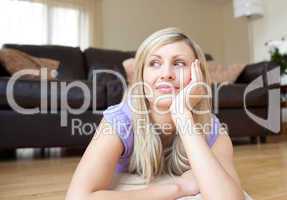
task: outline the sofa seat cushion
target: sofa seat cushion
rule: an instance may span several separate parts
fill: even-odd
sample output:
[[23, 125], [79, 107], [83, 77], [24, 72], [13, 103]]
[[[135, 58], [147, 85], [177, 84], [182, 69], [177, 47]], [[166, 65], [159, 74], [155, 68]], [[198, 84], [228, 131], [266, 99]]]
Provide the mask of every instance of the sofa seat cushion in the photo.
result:
[[[212, 87], [213, 97], [213, 107], [217, 105], [221, 108], [243, 108], [244, 106], [244, 92], [248, 84], [227, 84], [229, 85], [224, 85], [217, 89], [217, 93], [214, 84]], [[268, 102], [268, 91], [264, 88], [259, 88], [247, 94], [246, 95], [246, 106], [249, 107], [266, 107]]]
[[[71, 81], [53, 81], [47, 81], [47, 97], [43, 99], [43, 102], [47, 104], [48, 111], [51, 109], [52, 101], [56, 103], [55, 109], [59, 110], [61, 107], [61, 101], [64, 102], [66, 98], [69, 107], [74, 108], [80, 108], [83, 104], [85, 98], [84, 93], [79, 87], [73, 87], [68, 90], [67, 93], [62, 93], [66, 91], [61, 89], [61, 84], [65, 84], [67, 86], [73, 82]], [[17, 105], [18, 105], [24, 108], [31, 108], [40, 107], [41, 103], [41, 85], [39, 80], [17, 80], [14, 85], [13, 90], [13, 96]], [[93, 106], [93, 100], [96, 103], [94, 107], [97, 109], [106, 109], [107, 105], [106, 85], [100, 85], [106, 83], [97, 83], [97, 87], [93, 87], [92, 81], [79, 81], [87, 87], [89, 91], [91, 96], [89, 104], [89, 110], [91, 110]], [[11, 109], [11, 106], [9, 105], [6, 92], [8, 85], [9, 78], [4, 78], [0, 78], [0, 109]], [[52, 82], [55, 86], [52, 89]], [[11, 94], [11, 91], [8, 92]], [[63, 95], [63, 97], [60, 96]]]

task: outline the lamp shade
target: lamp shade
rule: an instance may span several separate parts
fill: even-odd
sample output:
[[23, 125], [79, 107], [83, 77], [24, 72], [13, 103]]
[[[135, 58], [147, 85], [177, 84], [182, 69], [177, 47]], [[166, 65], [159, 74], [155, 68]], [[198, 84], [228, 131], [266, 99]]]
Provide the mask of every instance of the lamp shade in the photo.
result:
[[234, 17], [238, 18], [239, 17], [248, 16], [246, 17], [255, 16], [263, 16], [264, 14], [263, 4], [262, 0], [233, 0], [234, 12]]

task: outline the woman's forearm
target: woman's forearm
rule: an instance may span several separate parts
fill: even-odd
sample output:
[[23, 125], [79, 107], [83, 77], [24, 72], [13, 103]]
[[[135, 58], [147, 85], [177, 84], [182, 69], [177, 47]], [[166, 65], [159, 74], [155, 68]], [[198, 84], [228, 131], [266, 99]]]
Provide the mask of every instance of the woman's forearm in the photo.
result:
[[[199, 185], [200, 191], [204, 198], [209, 200], [216, 199], [226, 200], [233, 199], [242, 199], [242, 192], [236, 183], [228, 173], [224, 169], [208, 148], [209, 148], [203, 138], [197, 138], [200, 136], [192, 137], [193, 143], [187, 146], [189, 152], [193, 151], [193, 156], [188, 156], [196, 179]], [[195, 151], [198, 153], [194, 153]]]
[[161, 200], [173, 200], [177, 198], [181, 197], [180, 191], [179, 187], [175, 184], [169, 184], [161, 185], [153, 184], [144, 189], [140, 189], [125, 191], [104, 190], [100, 190], [90, 194], [88, 200], [102, 200], [100, 199], [107, 200], [144, 200], [148, 199]]
[[[185, 132], [179, 131], [185, 149], [190, 163], [192, 167], [193, 174], [197, 181], [201, 193], [204, 198], [210, 200], [215, 199], [219, 199], [223, 200], [228, 199], [243, 199], [243, 194], [240, 188], [233, 178], [229, 175], [216, 158], [208, 146], [203, 135], [196, 134], [195, 132], [191, 133], [188, 133], [187, 130], [192, 131], [192, 125], [190, 125], [188, 129], [184, 129], [179, 127], [179, 130], [185, 130]], [[184, 123], [190, 123], [188, 116], [181, 116], [182, 123], [178, 123], [180, 126]]]

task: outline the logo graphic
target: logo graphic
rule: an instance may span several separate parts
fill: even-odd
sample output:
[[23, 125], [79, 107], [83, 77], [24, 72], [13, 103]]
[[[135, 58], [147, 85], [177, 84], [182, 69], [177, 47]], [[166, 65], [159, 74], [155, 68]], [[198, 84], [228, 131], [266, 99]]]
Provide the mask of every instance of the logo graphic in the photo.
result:
[[248, 116], [258, 124], [267, 129], [277, 134], [280, 130], [280, 88], [273, 88], [271, 87], [275, 84], [279, 84], [280, 76], [280, 69], [281, 68], [277, 67], [276, 68], [272, 70], [267, 72], [267, 78], [266, 76], [267, 81], [268, 93], [268, 115], [267, 119], [260, 118], [249, 111], [246, 106], [246, 96], [248, 93], [253, 91], [259, 88], [264, 88], [263, 75], [260, 76], [251, 82], [246, 88], [244, 92], [244, 98], [243, 100], [244, 104], [244, 108]]
[[[97, 75], [101, 75], [104, 73], [115, 76], [120, 79], [120, 84], [122, 84], [124, 92], [128, 91], [128, 95], [131, 95], [132, 90], [142, 84], [150, 95], [145, 94], [147, 98], [154, 97], [154, 95], [152, 87], [144, 82], [137, 82], [130, 86], [130, 90], [128, 90], [127, 84], [123, 76], [119, 73], [112, 70], [104, 69], [94, 70], [93, 72], [92, 89], [80, 81], [73, 81], [68, 83], [60, 81], [60, 91], [56, 91], [58, 82], [51, 84], [51, 91], [48, 91], [47, 69], [33, 70], [25, 70], [22, 70], [14, 74], [8, 82], [6, 93], [8, 102], [12, 109], [13, 109], [19, 113], [29, 115], [39, 113], [46, 113], [50, 112], [54, 114], [60, 112], [61, 126], [66, 127], [68, 123], [68, 113], [77, 114], [82, 114], [89, 108], [92, 100], [92, 109], [94, 114], [102, 114], [103, 110], [97, 110], [96, 95]], [[243, 101], [244, 109], [249, 118], [250, 118], [261, 126], [275, 133], [280, 132], [280, 87], [278, 87], [280, 78], [280, 68], [276, 67], [275, 69], [269, 71], [265, 74], [258, 77], [249, 84], [246, 88], [243, 95]], [[30, 108], [26, 108], [19, 106], [14, 98], [14, 87], [17, 80], [22, 76], [27, 74], [40, 75], [40, 100], [41, 102], [40, 107]], [[247, 109], [247, 103], [246, 98], [247, 94], [261, 88], [265, 88], [268, 95], [268, 105], [267, 109], [268, 115], [267, 119], [257, 116]], [[68, 96], [69, 91], [75, 87], [79, 88], [83, 94], [83, 103], [80, 108], [73, 108], [69, 105]], [[226, 85], [224, 81], [215, 91], [213, 97], [215, 101], [215, 113], [218, 113], [219, 102], [218, 101], [218, 93], [221, 86]], [[170, 95], [158, 96], [155, 98], [155, 102], [159, 101], [164, 98], [171, 98], [174, 93]], [[60, 96], [60, 102], [59, 109], [57, 109], [57, 105], [58, 101], [56, 92], [59, 92]], [[132, 111], [141, 114], [145, 114], [133, 108], [133, 106], [129, 104]], [[47, 106], [48, 99], [51, 103], [51, 110], [48, 110], [48, 104]], [[132, 98], [138, 98], [142, 95], [133, 94]], [[209, 86], [205, 83], [196, 83], [199, 84], [206, 84], [205, 87], [210, 90]], [[49, 97], [48, 92], [52, 94]], [[202, 98], [207, 97], [204, 94]]]

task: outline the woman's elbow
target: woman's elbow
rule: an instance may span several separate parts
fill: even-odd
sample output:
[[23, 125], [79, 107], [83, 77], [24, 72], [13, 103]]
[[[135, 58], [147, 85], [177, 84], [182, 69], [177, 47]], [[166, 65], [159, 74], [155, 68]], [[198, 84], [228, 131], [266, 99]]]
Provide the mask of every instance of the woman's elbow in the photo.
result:
[[65, 200], [88, 200], [90, 195], [92, 194], [89, 193], [84, 191], [76, 190], [69, 189], [67, 193], [66, 192]]
[[236, 199], [241, 200], [245, 200], [245, 196], [244, 191], [240, 190], [242, 191], [239, 191], [238, 198]]

